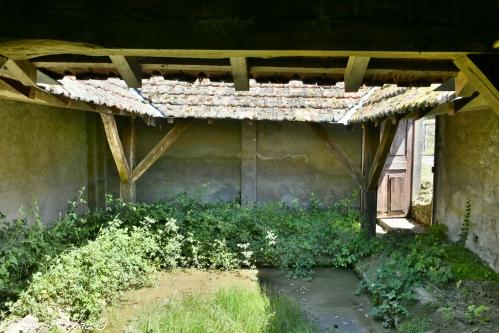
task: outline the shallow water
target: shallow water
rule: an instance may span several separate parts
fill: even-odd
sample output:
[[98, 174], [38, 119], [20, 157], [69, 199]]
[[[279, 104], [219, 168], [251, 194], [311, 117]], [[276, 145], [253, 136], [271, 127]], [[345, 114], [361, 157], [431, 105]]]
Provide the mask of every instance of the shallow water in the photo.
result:
[[359, 282], [355, 274], [349, 270], [329, 268], [317, 269], [311, 281], [287, 279], [285, 274], [277, 269], [263, 268], [256, 270], [241, 270], [229, 271], [185, 269], [161, 273], [158, 284], [149, 288], [143, 288], [126, 292], [122, 301], [106, 310], [104, 314], [107, 325], [103, 331], [109, 333], [125, 332], [127, 326], [135, 320], [136, 316], [174, 297], [180, 297], [190, 294], [211, 294], [222, 288], [237, 287], [251, 289], [259, 289], [260, 285], [270, 292], [283, 293], [296, 299], [310, 318], [323, 332], [344, 332], [348, 333], [369, 332], [377, 333], [390, 331], [385, 330], [380, 323], [369, 316], [368, 311], [372, 306], [366, 294], [354, 295]]
[[368, 332], [392, 332], [383, 328], [381, 322], [374, 320], [368, 313], [372, 306], [366, 294], [355, 295], [359, 281], [355, 274], [351, 270], [330, 268], [320, 268], [315, 270], [312, 280], [306, 281], [299, 279], [288, 279], [284, 273], [276, 269], [258, 269], [258, 277], [261, 284], [271, 292], [283, 293], [296, 299], [310, 318], [323, 332], [330, 332], [361, 333]]

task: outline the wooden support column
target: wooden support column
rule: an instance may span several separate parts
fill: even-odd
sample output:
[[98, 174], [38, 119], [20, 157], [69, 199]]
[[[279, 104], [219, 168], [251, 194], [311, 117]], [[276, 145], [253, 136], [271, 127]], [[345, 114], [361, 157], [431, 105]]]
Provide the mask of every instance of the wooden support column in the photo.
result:
[[131, 170], [128, 164], [127, 159], [119, 135], [115, 119], [113, 115], [105, 114], [101, 114], [101, 116], [103, 123], [108, 143], [111, 151], [119, 174], [120, 180], [120, 196], [123, 201], [128, 201], [130, 197], [125, 195], [124, 197], [121, 184], [127, 184], [132, 181], [132, 177]]
[[[136, 137], [135, 120], [132, 116], [131, 118], [129, 118], [124, 130], [123, 147], [124, 153], [128, 163], [129, 169], [133, 170], [135, 163]], [[120, 196], [124, 201], [133, 203], [136, 202], [136, 183], [133, 178], [133, 171], [128, 182], [120, 182]]]
[[368, 186], [367, 186], [369, 174], [373, 164], [374, 157], [379, 145], [379, 127], [376, 127], [373, 123], [370, 122], [363, 124], [362, 151], [362, 164], [363, 184], [361, 190], [361, 217], [362, 229], [368, 237], [375, 237], [377, 206], [377, 190], [368, 190]]
[[257, 178], [257, 125], [256, 121], [244, 120], [241, 123], [241, 206], [251, 206], [256, 204], [257, 200], [257, 186], [256, 182]]

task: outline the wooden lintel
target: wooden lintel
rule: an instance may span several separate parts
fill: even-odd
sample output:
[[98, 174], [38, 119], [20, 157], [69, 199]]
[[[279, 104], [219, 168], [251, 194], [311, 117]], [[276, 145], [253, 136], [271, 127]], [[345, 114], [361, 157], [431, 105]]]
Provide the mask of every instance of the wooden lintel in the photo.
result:
[[120, 181], [124, 183], [129, 183], [132, 179], [131, 172], [126, 158], [121, 140], [118, 131], [115, 119], [113, 115], [105, 114], [101, 114], [101, 116], [103, 123], [108, 143], [114, 159], [120, 177]]
[[129, 88], [140, 88], [142, 83], [141, 69], [139, 65], [134, 58], [127, 57], [120, 55], [111, 55], [110, 58], [123, 80], [125, 81]]
[[[455, 64], [464, 74], [473, 86], [483, 97], [490, 105], [493, 110], [499, 115], [499, 93], [497, 89], [487, 76], [477, 65], [469, 56], [464, 56], [454, 60]], [[497, 75], [497, 73], [491, 73], [491, 75]]]
[[133, 171], [133, 182], [136, 182], [163, 154], [178, 138], [192, 123], [192, 120], [183, 120], [177, 122], [173, 127], [158, 143], [146, 156], [137, 166]]
[[350, 171], [350, 175], [359, 186], [362, 187], [363, 181], [362, 174], [360, 170], [336, 141], [331, 138], [320, 124], [314, 123], [309, 123], [311, 127], [321, 139], [332, 154]]
[[397, 117], [394, 122], [389, 119], [385, 120], [384, 126], [381, 137], [381, 140], [375, 154], [371, 168], [369, 174], [367, 185], [367, 191], [376, 190], [378, 186], [379, 179], [385, 163], [387, 157], [398, 127], [399, 120]]
[[247, 63], [246, 58], [242, 57], [231, 57], [230, 59], [231, 69], [234, 83], [235, 91], [249, 91], [249, 83]]
[[32, 86], [36, 85], [37, 81], [37, 70], [35, 66], [31, 62], [27, 60], [19, 60], [7, 59], [4, 65], [4, 70], [7, 70], [11, 77], [17, 80], [26, 86]]
[[345, 92], [357, 92], [364, 78], [368, 65], [370, 59], [369, 57], [355, 56], [350, 56], [347, 64], [344, 77], [345, 87]]

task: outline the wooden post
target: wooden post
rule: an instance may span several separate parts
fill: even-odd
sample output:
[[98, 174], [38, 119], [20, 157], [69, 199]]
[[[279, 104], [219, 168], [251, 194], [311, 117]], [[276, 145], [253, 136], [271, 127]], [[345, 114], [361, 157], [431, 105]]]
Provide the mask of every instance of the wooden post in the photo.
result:
[[241, 123], [241, 206], [251, 206], [257, 203], [257, 189], [256, 185], [257, 173], [257, 161], [256, 157], [257, 151], [257, 125], [255, 121], [243, 120]]
[[361, 190], [361, 218], [362, 228], [368, 237], [374, 237], [376, 230], [377, 198], [377, 189], [368, 189], [368, 185], [369, 175], [372, 168], [375, 155], [378, 148], [380, 139], [379, 134], [379, 127], [376, 127], [373, 123], [369, 122], [363, 125], [362, 150], [362, 172], [364, 181]]
[[[132, 116], [127, 123], [124, 130], [123, 147], [124, 153], [128, 163], [130, 170], [133, 170], [135, 163], [136, 136], [135, 124], [135, 120]], [[133, 203], [136, 202], [136, 183], [133, 178], [133, 173], [127, 182], [120, 182], [120, 196], [122, 199], [124, 201]]]

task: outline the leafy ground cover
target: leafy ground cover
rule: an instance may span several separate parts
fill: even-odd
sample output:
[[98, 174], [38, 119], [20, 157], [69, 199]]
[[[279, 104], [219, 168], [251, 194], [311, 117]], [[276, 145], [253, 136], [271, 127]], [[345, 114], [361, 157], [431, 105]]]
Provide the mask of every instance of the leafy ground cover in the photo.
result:
[[[30, 314], [48, 322], [62, 315], [93, 325], [105, 307], [118, 299], [123, 291], [153, 282], [156, 271], [178, 267], [186, 267], [228, 270], [240, 267], [269, 266], [282, 268], [291, 277], [311, 278], [314, 267], [356, 267], [366, 274], [362, 287], [372, 295], [376, 316], [383, 319], [387, 326], [393, 325], [395, 319], [405, 317], [415, 298], [414, 288], [422, 284], [446, 285], [468, 279], [499, 281], [497, 275], [461, 246], [447, 242], [443, 228], [433, 228], [428, 234], [420, 235], [399, 234], [386, 236], [382, 239], [366, 240], [360, 232], [359, 215], [351, 200], [344, 200], [328, 207], [312, 200], [308, 209], [272, 204], [243, 209], [237, 202], [205, 204], [183, 195], [171, 201], [148, 204], [125, 204], [119, 200], [108, 198], [105, 209], [83, 214], [77, 213], [79, 204], [85, 204], [81, 197], [70, 205], [69, 213], [47, 227], [35, 216], [33, 224], [21, 219], [8, 223], [1, 220], [0, 243], [0, 302], [4, 316], [21, 317]], [[480, 304], [471, 304], [470, 315], [488, 311]]]

